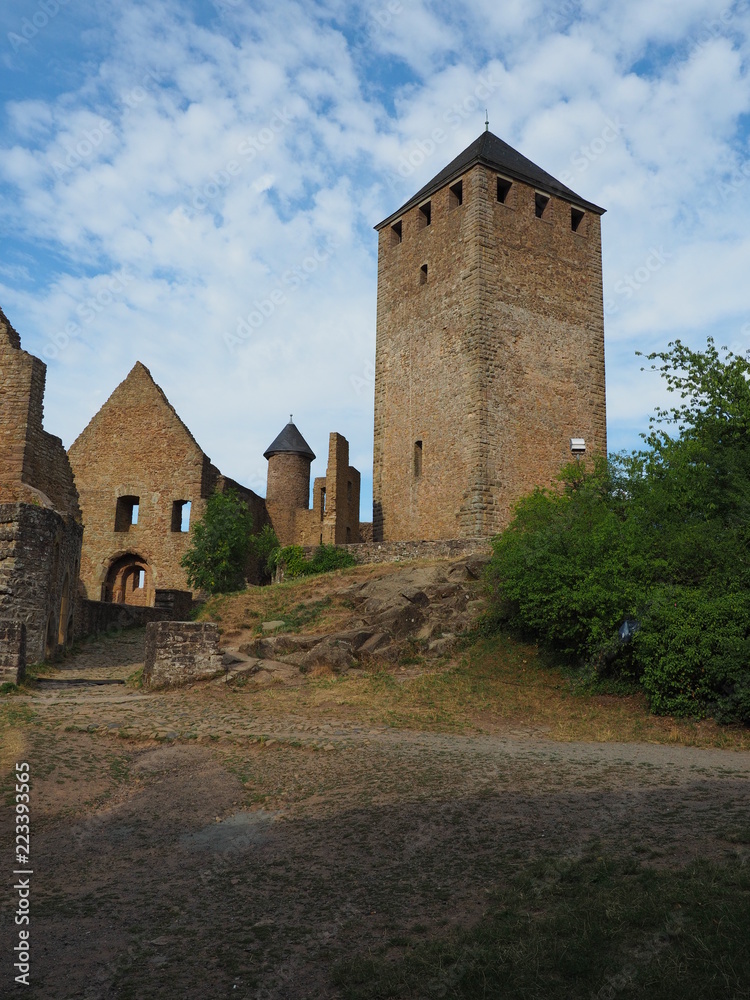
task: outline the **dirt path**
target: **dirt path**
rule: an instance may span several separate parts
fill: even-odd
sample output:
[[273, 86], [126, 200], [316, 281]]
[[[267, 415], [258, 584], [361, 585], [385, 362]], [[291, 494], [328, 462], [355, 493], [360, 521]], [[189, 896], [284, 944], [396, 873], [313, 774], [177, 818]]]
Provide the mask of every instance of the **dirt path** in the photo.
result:
[[[320, 713], [273, 714], [255, 691], [234, 691], [221, 682], [154, 696], [116, 686], [65, 689], [47, 685], [32, 701], [36, 717], [14, 731], [15, 749], [32, 767], [34, 983], [25, 995], [54, 1000], [266, 998], [336, 998], [330, 971], [343, 956], [378, 949], [397, 955], [406, 943], [435, 938], [479, 919], [489, 891], [534, 859], [575, 859], [597, 850], [632, 856], [655, 866], [748, 854], [747, 844], [735, 835], [750, 822], [750, 754], [646, 744], [555, 743], [526, 729], [455, 735], [369, 727], [337, 715], [335, 704]], [[81, 676], [123, 680], [137, 668], [143, 635], [125, 633], [119, 642], [92, 646], [54, 675], [57, 680]], [[8, 949], [9, 903], [4, 904], [3, 955]], [[3, 844], [9, 820], [3, 811]]]

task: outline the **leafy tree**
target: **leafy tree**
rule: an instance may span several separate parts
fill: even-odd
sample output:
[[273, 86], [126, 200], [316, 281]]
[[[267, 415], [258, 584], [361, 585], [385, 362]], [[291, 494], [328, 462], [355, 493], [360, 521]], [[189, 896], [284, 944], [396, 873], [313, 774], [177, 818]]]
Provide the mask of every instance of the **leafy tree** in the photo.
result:
[[273, 575], [276, 564], [276, 557], [280, 547], [279, 540], [270, 524], [265, 524], [261, 531], [251, 537], [251, 552], [256, 559], [259, 571], [262, 577], [267, 580]]
[[[537, 490], [519, 503], [511, 526], [495, 540], [489, 575], [497, 603], [511, 626], [542, 641], [569, 659], [639, 678], [654, 711], [698, 715], [709, 713], [750, 722], [750, 543], [750, 359], [717, 349], [710, 338], [705, 351], [694, 351], [678, 341], [646, 356], [681, 402], [656, 412], [650, 423], [643, 450], [586, 466], [566, 466], [559, 490]], [[617, 628], [627, 619], [636, 619], [640, 626], [626, 648], [618, 642]]]
[[187, 571], [188, 584], [195, 589], [213, 594], [223, 593], [244, 588], [246, 563], [252, 547], [252, 516], [245, 502], [240, 499], [236, 491], [228, 490], [223, 493], [216, 492], [208, 499], [203, 519], [194, 526], [190, 547], [181, 560], [181, 564]]

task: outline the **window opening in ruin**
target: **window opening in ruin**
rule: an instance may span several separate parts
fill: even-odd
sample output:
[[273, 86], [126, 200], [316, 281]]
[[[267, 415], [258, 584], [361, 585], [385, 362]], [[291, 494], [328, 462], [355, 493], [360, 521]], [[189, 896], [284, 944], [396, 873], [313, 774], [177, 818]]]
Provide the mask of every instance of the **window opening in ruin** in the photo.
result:
[[402, 231], [402, 221], [399, 221], [391, 226], [392, 240], [392, 245], [396, 245], [401, 243], [403, 238]]
[[145, 569], [141, 569], [137, 571], [137, 578], [134, 585], [134, 589], [143, 589], [145, 582]]
[[353, 497], [353, 489], [351, 481], [347, 481], [347, 500], [350, 505]]
[[351, 543], [351, 528], [347, 526], [346, 531], [346, 542], [347, 544]]
[[415, 478], [420, 477], [422, 473], [423, 449], [423, 444], [422, 440], [416, 440], [414, 447], [414, 474]]
[[512, 186], [512, 182], [502, 177], [498, 176], [497, 179], [497, 201], [501, 203], [506, 203], [507, 198]]
[[421, 229], [431, 224], [431, 202], [427, 201], [424, 205], [420, 206], [418, 217]]
[[173, 501], [172, 507], [171, 532], [180, 532], [185, 533], [189, 531], [191, 507], [191, 501], [181, 500]]
[[428, 268], [427, 264], [423, 264], [420, 269], [420, 284], [425, 285], [427, 282], [428, 272]]
[[585, 213], [582, 211], [572, 207], [571, 210], [571, 228], [573, 232], [578, 232], [581, 224], [584, 218]]
[[115, 532], [125, 532], [129, 531], [130, 527], [138, 524], [139, 510], [139, 496], [122, 496], [117, 499], [116, 509], [115, 526]]
[[541, 219], [545, 218], [550, 201], [549, 197], [536, 191], [535, 196], [535, 214], [537, 218]]
[[321, 517], [325, 514], [326, 510], [326, 488], [322, 486], [320, 493], [320, 501]]
[[450, 201], [451, 207], [457, 207], [463, 204], [463, 185], [462, 181], [459, 181], [450, 187]]

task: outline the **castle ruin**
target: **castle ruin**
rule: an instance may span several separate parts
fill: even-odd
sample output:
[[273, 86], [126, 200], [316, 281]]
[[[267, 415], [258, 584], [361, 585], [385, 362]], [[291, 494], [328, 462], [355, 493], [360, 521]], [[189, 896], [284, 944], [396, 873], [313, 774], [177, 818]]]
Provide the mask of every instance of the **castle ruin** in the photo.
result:
[[442, 545], [489, 538], [509, 523], [515, 501], [538, 485], [550, 485], [569, 456], [572, 439], [585, 440], [587, 454], [606, 454], [606, 425], [600, 216], [604, 210], [582, 198], [487, 130], [399, 209], [379, 224], [373, 496], [373, 526], [359, 525], [360, 473], [349, 464], [349, 442], [339, 433], [330, 434], [326, 476], [314, 479], [310, 506], [310, 467], [315, 455], [291, 419], [266, 451], [268, 474], [266, 498], [223, 476], [205, 455], [145, 366], [138, 362], [71, 446], [68, 460], [60, 441], [41, 428], [46, 365], [21, 349], [19, 336], [0, 311], [0, 670], [12, 673], [25, 656], [37, 661], [65, 647], [71, 639], [79, 578], [89, 621], [104, 620], [103, 605], [184, 608], [190, 597], [181, 560], [212, 493], [234, 489], [250, 508], [256, 531], [270, 522], [282, 545], [355, 544], [373, 532], [372, 558], [387, 558], [385, 542]]

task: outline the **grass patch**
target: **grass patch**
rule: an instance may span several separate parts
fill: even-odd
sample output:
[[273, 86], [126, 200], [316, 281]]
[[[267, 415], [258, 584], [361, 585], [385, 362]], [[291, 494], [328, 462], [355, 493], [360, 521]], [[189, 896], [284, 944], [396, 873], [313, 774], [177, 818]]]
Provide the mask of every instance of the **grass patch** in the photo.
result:
[[709, 997], [750, 997], [750, 953], [746, 946], [750, 914], [750, 869], [739, 861], [723, 866], [700, 861], [680, 870], [653, 870], [637, 863], [589, 855], [571, 862], [552, 857], [534, 862], [521, 873], [500, 882], [481, 921], [470, 930], [453, 933], [446, 938], [407, 946], [404, 954], [394, 959], [388, 956], [388, 943], [374, 954], [346, 959], [335, 967], [332, 978], [346, 1000], [402, 1000], [439, 996], [452, 1000], [499, 1000], [621, 998], [625, 1000], [704, 1000]]
[[143, 685], [143, 667], [139, 667], [126, 678], [126, 686], [135, 689], [141, 689]]

